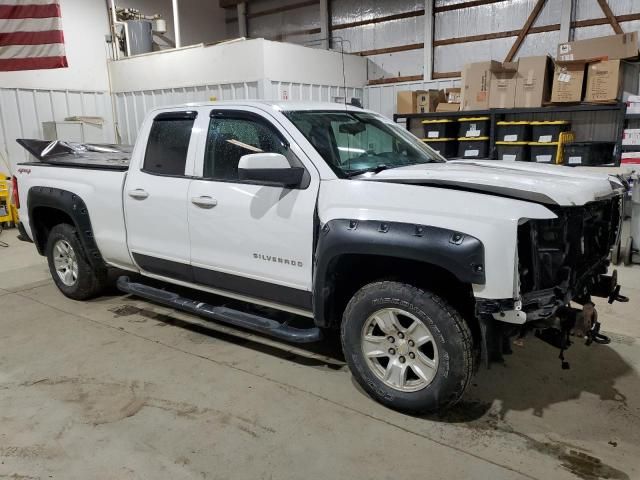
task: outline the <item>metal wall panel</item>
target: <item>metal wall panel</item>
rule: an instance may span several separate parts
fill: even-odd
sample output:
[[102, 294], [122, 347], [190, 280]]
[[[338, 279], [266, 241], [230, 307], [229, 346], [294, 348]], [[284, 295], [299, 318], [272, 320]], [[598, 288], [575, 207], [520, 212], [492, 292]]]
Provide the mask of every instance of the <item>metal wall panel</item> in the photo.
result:
[[[321, 45], [319, 41], [320, 35], [312, 34], [290, 35], [291, 32], [320, 28], [319, 11], [319, 2], [318, 4], [262, 16], [248, 18], [248, 35], [253, 38], [277, 38], [282, 34], [282, 40], [294, 43], [304, 44], [312, 47]], [[258, 12], [298, 2], [298, 0], [264, 0], [249, 4], [249, 12]]]
[[[467, 8], [436, 13], [434, 28], [434, 39], [437, 40], [485, 34], [496, 32], [508, 31], [521, 29], [538, 0], [510, 0], [511, 1], [476, 6]], [[561, 1], [547, 1], [533, 26], [541, 26], [559, 23], [561, 14]]]
[[416, 82], [408, 82], [392, 84], [374, 85], [364, 87], [364, 101], [363, 105], [367, 108], [386, 116], [392, 118], [396, 110], [396, 104], [397, 92], [403, 90], [418, 90], [441, 89], [453, 87], [460, 87], [460, 79], [452, 79], [450, 80], [441, 80], [426, 82], [422, 81]]
[[[575, 7], [575, 17], [577, 21], [598, 18], [603, 18], [604, 14], [597, 1], [598, 0], [577, 0]], [[608, 0], [608, 3], [614, 15], [623, 15], [636, 13], [640, 13], [640, 2], [637, 0]]]
[[[25, 150], [16, 143], [16, 138], [43, 138], [42, 122], [49, 121], [63, 121], [66, 117], [75, 116], [95, 116], [102, 117], [105, 122], [103, 126], [104, 142], [114, 142], [114, 135], [111, 100], [108, 92], [96, 91], [70, 91], [31, 89], [0, 88], [0, 156], [12, 165], [27, 159], [28, 155]], [[0, 159], [0, 170], [4, 171], [7, 167]]]
[[332, 24], [341, 24], [373, 19], [383, 16], [408, 12], [415, 10], [424, 9], [424, 0], [362, 0], [355, 2], [351, 0], [331, 0], [331, 18]]

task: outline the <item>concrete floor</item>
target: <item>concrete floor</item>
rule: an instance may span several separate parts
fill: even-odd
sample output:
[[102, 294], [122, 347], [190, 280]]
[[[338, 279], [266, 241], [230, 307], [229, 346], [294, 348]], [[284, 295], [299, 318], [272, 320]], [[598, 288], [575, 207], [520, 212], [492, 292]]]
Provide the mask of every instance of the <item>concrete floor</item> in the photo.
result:
[[620, 277], [631, 303], [609, 306], [599, 301], [600, 320], [614, 339], [610, 346], [575, 344], [567, 354], [572, 370], [561, 370], [556, 350], [531, 337], [502, 365], [480, 372], [462, 403], [445, 415], [417, 418], [390, 411], [372, 401], [355, 385], [336, 348], [328, 341], [312, 350], [299, 350], [215, 324], [205, 327], [189, 327], [184, 314], [117, 294], [81, 304], [62, 297], [51, 281], [45, 262], [32, 245], [16, 241], [16, 230], [5, 231], [0, 238], [11, 245], [0, 250], [0, 479], [300, 479], [341, 478], [522, 479], [638, 479], [640, 473], [640, 266], [620, 270]]

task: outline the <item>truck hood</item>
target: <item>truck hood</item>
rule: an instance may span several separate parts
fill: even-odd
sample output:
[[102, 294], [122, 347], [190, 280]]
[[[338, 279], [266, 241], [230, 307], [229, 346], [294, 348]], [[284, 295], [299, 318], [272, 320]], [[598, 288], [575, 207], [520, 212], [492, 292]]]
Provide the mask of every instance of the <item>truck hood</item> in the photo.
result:
[[583, 205], [589, 202], [609, 197], [623, 191], [623, 184], [617, 177], [606, 174], [579, 171], [574, 168], [555, 165], [543, 165], [525, 162], [484, 161], [450, 161], [443, 163], [431, 163], [394, 168], [375, 173], [367, 173], [354, 178], [361, 180], [389, 182], [451, 188], [497, 195], [531, 201], [539, 203], [569, 206]]

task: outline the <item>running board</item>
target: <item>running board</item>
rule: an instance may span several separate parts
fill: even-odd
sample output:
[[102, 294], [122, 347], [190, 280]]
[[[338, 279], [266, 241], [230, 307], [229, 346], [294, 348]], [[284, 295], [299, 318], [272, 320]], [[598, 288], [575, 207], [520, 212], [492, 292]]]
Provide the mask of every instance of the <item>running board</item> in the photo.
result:
[[120, 276], [117, 282], [118, 289], [124, 292], [138, 296], [157, 303], [213, 320], [265, 334], [275, 338], [295, 343], [309, 343], [318, 341], [322, 339], [322, 331], [316, 327], [302, 329], [293, 327], [268, 318], [220, 306], [216, 306], [182, 297], [178, 294], [139, 283], [131, 282], [127, 276]]

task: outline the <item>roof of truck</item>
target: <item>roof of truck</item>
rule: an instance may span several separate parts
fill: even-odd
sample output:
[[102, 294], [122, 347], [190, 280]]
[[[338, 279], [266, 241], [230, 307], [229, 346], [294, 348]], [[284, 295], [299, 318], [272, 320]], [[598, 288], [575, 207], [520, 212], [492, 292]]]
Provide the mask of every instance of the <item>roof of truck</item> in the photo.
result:
[[282, 111], [309, 111], [313, 110], [332, 111], [342, 111], [346, 110], [353, 111], [363, 111], [364, 109], [350, 105], [345, 105], [344, 103], [330, 102], [290, 101], [284, 101], [280, 102], [256, 100], [234, 100], [230, 101], [189, 102], [190, 103], [158, 107], [153, 110], [169, 110], [177, 108], [194, 107], [214, 107], [218, 106], [231, 107], [255, 107], [263, 110], [268, 109], [274, 109]]

